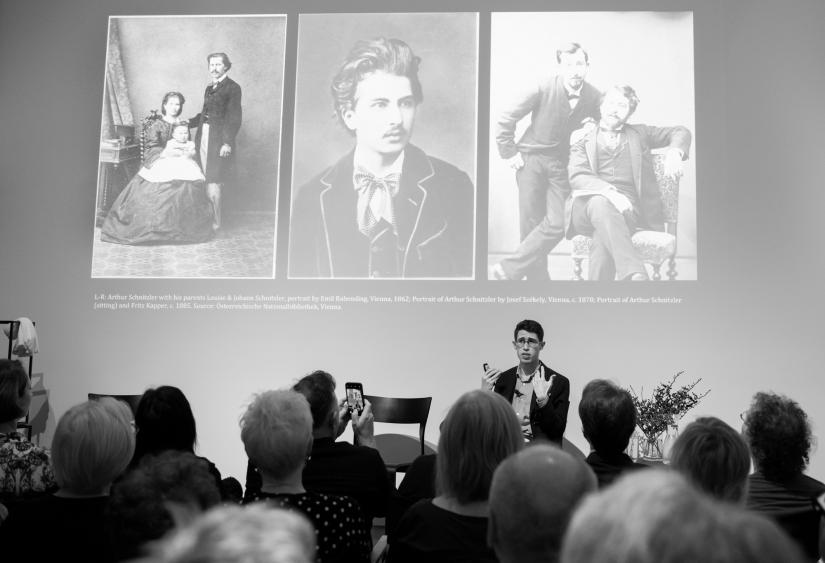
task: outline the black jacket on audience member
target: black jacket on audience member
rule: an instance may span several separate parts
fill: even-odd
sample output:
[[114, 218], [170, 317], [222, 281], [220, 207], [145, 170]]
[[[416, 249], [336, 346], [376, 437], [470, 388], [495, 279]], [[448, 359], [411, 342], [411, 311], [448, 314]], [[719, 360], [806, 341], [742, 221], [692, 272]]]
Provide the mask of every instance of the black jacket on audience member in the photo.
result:
[[599, 490], [611, 484], [623, 474], [628, 471], [632, 471], [646, 468], [646, 465], [634, 462], [629, 456], [624, 453], [612, 455], [603, 455], [594, 451], [589, 454], [586, 461], [597, 477]]
[[[314, 440], [311, 456], [307, 462], [302, 475], [303, 485], [307, 491], [338, 495], [350, 496], [358, 502], [369, 525], [372, 518], [385, 516], [387, 512], [388, 499], [391, 489], [385, 465], [378, 451], [365, 446], [356, 446], [344, 441], [337, 442], [330, 438], [319, 438]], [[246, 502], [261, 490], [261, 477], [251, 460], [248, 464], [244, 497]]]

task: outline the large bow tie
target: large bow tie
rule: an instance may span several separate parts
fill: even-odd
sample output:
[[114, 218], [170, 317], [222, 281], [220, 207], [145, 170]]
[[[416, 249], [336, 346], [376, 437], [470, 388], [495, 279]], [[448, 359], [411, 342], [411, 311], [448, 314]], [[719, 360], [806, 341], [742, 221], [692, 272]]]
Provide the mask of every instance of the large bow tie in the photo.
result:
[[395, 227], [395, 221], [393, 199], [398, 193], [399, 189], [400, 174], [392, 173], [381, 177], [377, 177], [365, 169], [357, 168], [354, 173], [353, 179], [354, 187], [358, 194], [357, 209], [357, 220], [360, 231], [371, 239], [376, 226], [382, 218]]

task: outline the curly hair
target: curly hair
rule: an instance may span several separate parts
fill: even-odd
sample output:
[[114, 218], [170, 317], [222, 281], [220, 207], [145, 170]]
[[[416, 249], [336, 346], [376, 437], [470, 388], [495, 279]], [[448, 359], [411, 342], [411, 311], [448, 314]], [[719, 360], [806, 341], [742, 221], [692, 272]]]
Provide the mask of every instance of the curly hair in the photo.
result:
[[407, 43], [398, 39], [381, 37], [371, 40], [357, 42], [339, 68], [331, 84], [331, 92], [334, 103], [335, 112], [339, 122], [346, 127], [343, 121], [343, 113], [354, 108], [357, 102], [356, 96], [358, 83], [369, 75], [378, 72], [408, 77], [415, 102], [420, 104], [423, 99], [423, 90], [418, 77], [418, 72], [421, 59], [415, 55]]
[[782, 481], [802, 473], [807, 466], [812, 442], [811, 428], [806, 414], [796, 402], [784, 396], [772, 393], [759, 392], [755, 396], [744, 420], [743, 434], [750, 448], [756, 469], [762, 473], [767, 480]]

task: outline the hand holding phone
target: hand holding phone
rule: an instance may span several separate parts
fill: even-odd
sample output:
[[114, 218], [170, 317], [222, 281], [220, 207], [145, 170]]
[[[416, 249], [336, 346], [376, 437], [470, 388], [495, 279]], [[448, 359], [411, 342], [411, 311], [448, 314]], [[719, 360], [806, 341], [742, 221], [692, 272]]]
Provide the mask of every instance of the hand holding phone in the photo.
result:
[[489, 364], [485, 362], [483, 365], [484, 374], [482, 378], [482, 386], [484, 389], [493, 390], [496, 382], [501, 375], [501, 371], [495, 368], [490, 368]]

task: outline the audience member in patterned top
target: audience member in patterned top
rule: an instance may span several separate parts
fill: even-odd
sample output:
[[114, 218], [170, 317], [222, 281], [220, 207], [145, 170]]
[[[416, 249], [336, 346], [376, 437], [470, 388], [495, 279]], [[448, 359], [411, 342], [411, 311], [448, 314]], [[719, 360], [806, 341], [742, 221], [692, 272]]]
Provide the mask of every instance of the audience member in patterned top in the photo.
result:
[[[373, 418], [368, 400], [362, 413], [352, 412], [352, 427], [356, 445], [336, 440], [346, 428], [350, 415], [346, 406], [339, 405], [336, 395], [336, 381], [330, 373], [319, 370], [302, 377], [292, 388], [306, 397], [309, 403], [313, 420], [313, 444], [311, 454], [303, 470], [302, 481], [308, 491], [350, 496], [359, 502], [368, 524], [376, 517], [386, 516], [390, 485], [384, 462], [376, 448], [373, 433]], [[251, 498], [260, 491], [261, 477], [251, 461], [247, 468], [245, 497]]]
[[17, 432], [17, 422], [28, 412], [32, 397], [30, 382], [25, 370], [18, 360], [0, 359], [0, 501], [11, 503], [33, 495], [54, 492], [57, 486], [50, 464], [48, 451], [28, 441], [21, 433]]
[[[126, 404], [110, 397], [79, 404], [69, 409], [58, 422], [52, 442], [52, 463], [59, 489], [56, 493], [17, 505], [0, 528], [0, 542], [9, 561], [65, 561], [112, 562], [112, 551], [104, 530], [104, 514], [111, 484], [127, 467], [134, 451], [135, 438], [131, 411]], [[17, 557], [8, 553], [21, 550]]]
[[772, 517], [801, 547], [810, 561], [816, 561], [820, 557], [819, 548], [819, 536], [821, 532], [821, 517], [814, 508], [813, 499], [825, 492], [825, 484], [802, 473], [808, 464], [812, 440], [811, 427], [807, 416], [798, 403], [786, 397], [771, 393], [760, 393], [755, 395], [749, 411], [744, 416], [743, 434], [750, 447], [755, 471], [748, 479], [748, 491], [746, 503], [748, 508]]
[[214, 508], [190, 524], [177, 530], [153, 546], [146, 562], [159, 563], [312, 563], [315, 558], [315, 534], [309, 521], [302, 514], [266, 506], [264, 502], [245, 507], [227, 506]]
[[678, 472], [661, 469], [653, 469], [624, 476], [611, 486], [585, 499], [571, 521], [562, 544], [561, 563], [744, 563], [801, 563], [803, 559], [797, 547], [772, 520], [730, 503], [717, 501], [694, 488]]
[[585, 464], [559, 448], [548, 444], [537, 444], [509, 457], [496, 469], [490, 489], [490, 512], [488, 534], [488, 543], [495, 551], [500, 563], [558, 563], [562, 539], [574, 511], [583, 496], [597, 489], [597, 480], [593, 473]]
[[401, 518], [388, 552], [390, 563], [422, 562], [497, 562], [496, 555], [487, 545], [488, 505], [489, 488], [496, 468], [507, 456], [524, 448], [524, 439], [519, 421], [510, 403], [500, 395], [486, 390], [476, 390], [463, 394], [450, 409], [442, 425], [436, 460], [436, 497], [431, 500], [422, 500], [413, 505]]
[[360, 506], [350, 497], [306, 491], [302, 481], [302, 472], [313, 447], [312, 418], [309, 404], [304, 396], [293, 390], [266, 391], [256, 396], [241, 419], [241, 437], [250, 460], [258, 469], [262, 478], [261, 492], [246, 501], [267, 500], [273, 505], [298, 511], [306, 515], [313, 524], [317, 537], [317, 561], [321, 563], [369, 562], [371, 547], [371, 537]]
[[678, 437], [671, 451], [671, 466], [680, 472], [699, 489], [719, 499], [736, 503], [744, 503], [747, 486], [747, 480], [750, 469], [750, 456], [747, 444], [739, 433], [724, 422], [714, 417], [703, 417], [689, 424]]
[[627, 447], [637, 423], [637, 413], [630, 393], [607, 380], [598, 379], [589, 382], [584, 388], [579, 406], [579, 415], [582, 422], [582, 432], [592, 449], [586, 460], [596, 475], [600, 489], [608, 486], [623, 473], [646, 467], [633, 461], [624, 451]]
[[207, 461], [191, 453], [174, 450], [168, 450], [156, 455], [145, 455], [139, 464], [113, 485], [107, 511], [106, 527], [117, 560], [129, 560], [141, 555], [147, 542], [159, 539], [181, 522], [187, 522], [220, 502], [220, 493]]

